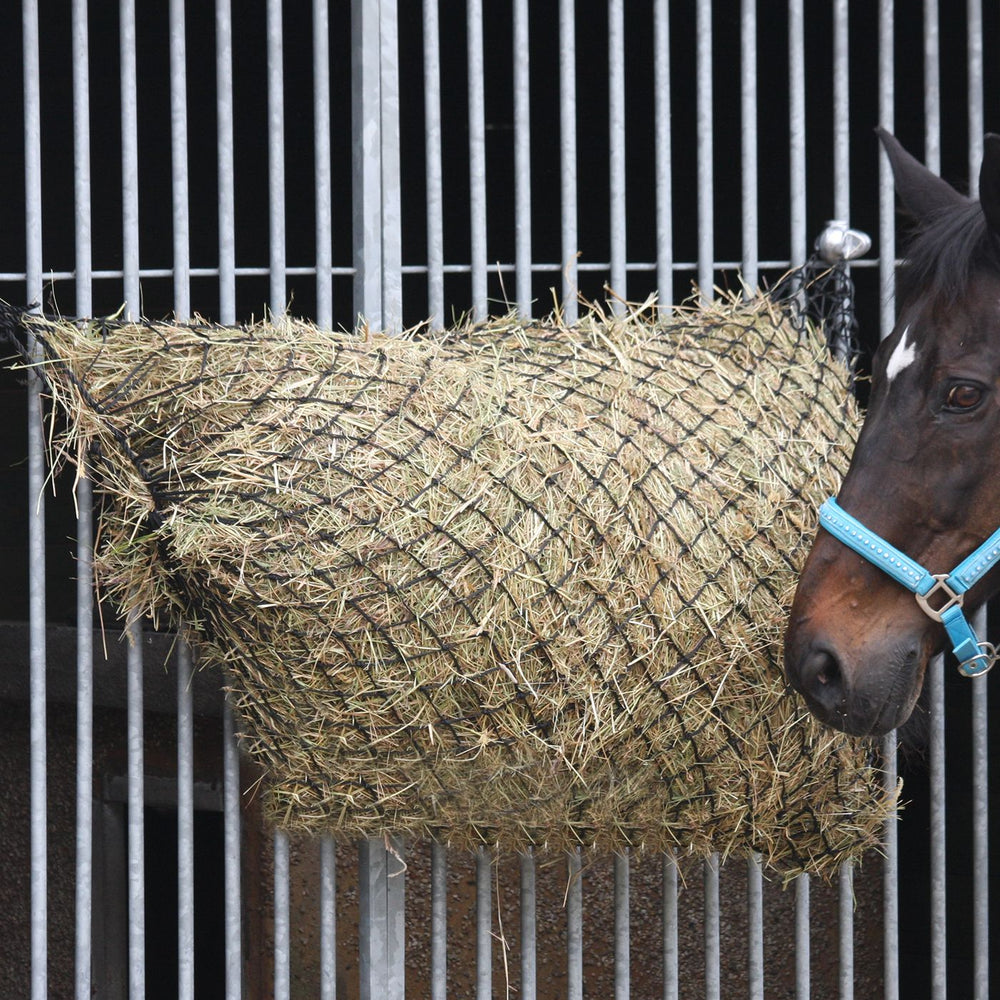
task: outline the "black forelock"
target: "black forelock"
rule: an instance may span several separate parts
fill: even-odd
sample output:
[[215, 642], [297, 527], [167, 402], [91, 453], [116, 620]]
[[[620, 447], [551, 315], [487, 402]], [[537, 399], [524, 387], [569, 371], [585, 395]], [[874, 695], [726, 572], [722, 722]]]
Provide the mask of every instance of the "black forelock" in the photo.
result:
[[931, 217], [916, 231], [907, 244], [897, 290], [897, 300], [904, 301], [917, 294], [928, 294], [947, 304], [953, 303], [966, 293], [969, 282], [977, 271], [988, 267], [1000, 275], [1000, 249], [997, 239], [988, 226], [979, 202], [971, 200], [959, 209], [950, 208]]

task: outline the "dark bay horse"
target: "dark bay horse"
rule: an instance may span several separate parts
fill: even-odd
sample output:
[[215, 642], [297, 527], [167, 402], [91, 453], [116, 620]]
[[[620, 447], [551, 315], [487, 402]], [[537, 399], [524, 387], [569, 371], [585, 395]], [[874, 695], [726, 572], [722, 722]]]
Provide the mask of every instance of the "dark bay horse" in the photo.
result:
[[[899, 277], [897, 324], [874, 358], [870, 404], [849, 470], [836, 503], [824, 505], [825, 520], [802, 572], [785, 637], [786, 676], [820, 720], [852, 734], [882, 735], [906, 721], [916, 703], [929, 659], [936, 651], [966, 643], [964, 673], [978, 673], [992, 665], [992, 649], [972, 635], [955, 637], [952, 625], [1000, 589], [1000, 571], [991, 571], [1000, 517], [1000, 135], [986, 135], [977, 201], [966, 198], [908, 154], [890, 134], [880, 131], [901, 201], [915, 219], [915, 234]], [[927, 597], [922, 605], [913, 595], [922, 589]]]

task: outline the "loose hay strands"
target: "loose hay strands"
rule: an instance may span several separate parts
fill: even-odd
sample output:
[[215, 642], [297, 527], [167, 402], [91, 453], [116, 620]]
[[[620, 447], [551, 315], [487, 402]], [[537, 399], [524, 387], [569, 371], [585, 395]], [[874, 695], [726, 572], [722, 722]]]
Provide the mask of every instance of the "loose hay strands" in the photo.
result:
[[68, 421], [60, 451], [90, 461], [107, 498], [98, 567], [101, 583], [132, 614], [190, 631], [203, 656], [222, 662], [242, 719], [243, 747], [267, 769], [270, 815], [283, 826], [367, 837], [391, 831], [473, 845], [672, 849], [687, 857], [757, 850], [774, 870], [823, 874], [875, 844], [896, 799], [883, 793], [870, 747], [822, 728], [786, 690], [777, 658], [786, 611], [820, 500], [837, 489], [857, 426], [844, 372], [763, 299], [678, 315], [660, 329], [634, 313], [621, 320], [593, 314], [574, 328], [500, 320], [440, 337], [360, 338], [290, 321], [239, 329], [165, 323], [74, 323], [11, 312], [0, 320], [25, 325], [44, 350], [43, 374]]

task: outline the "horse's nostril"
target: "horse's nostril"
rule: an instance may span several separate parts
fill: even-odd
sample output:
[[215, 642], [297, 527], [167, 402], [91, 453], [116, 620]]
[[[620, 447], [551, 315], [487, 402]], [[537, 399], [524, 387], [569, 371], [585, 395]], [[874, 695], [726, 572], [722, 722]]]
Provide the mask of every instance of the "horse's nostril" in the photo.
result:
[[842, 672], [838, 660], [832, 653], [822, 649], [812, 649], [801, 662], [799, 673], [800, 691], [828, 712], [836, 711], [844, 703], [844, 688]]

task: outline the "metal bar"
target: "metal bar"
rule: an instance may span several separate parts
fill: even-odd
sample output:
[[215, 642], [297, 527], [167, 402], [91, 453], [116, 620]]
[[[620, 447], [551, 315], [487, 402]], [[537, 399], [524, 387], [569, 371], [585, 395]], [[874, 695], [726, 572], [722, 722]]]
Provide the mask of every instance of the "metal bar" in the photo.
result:
[[195, 869], [194, 836], [193, 708], [191, 687], [192, 677], [192, 658], [190, 646], [181, 640], [177, 647], [177, 761], [178, 913], [178, 1000], [193, 1000], [195, 983], [194, 948], [195, 917], [194, 882]]
[[[972, 782], [973, 786], [972, 849], [974, 878], [973, 883], [973, 994], [977, 1000], [986, 1000], [989, 995], [989, 950], [990, 946], [989, 923], [989, 870], [988, 697], [987, 676], [973, 677], [972, 734]], [[973, 616], [973, 627], [979, 635], [987, 635], [985, 606]]]
[[854, 923], [854, 903], [853, 862], [845, 861], [840, 865], [838, 882], [839, 902], [839, 971], [838, 976], [839, 1000], [854, 1000], [854, 947], [853, 943]]
[[[879, 273], [881, 294], [880, 339], [887, 337], [894, 326], [895, 306], [895, 197], [893, 179], [887, 155], [882, 151], [879, 160]], [[878, 76], [879, 98], [879, 123], [890, 132], [894, 129], [894, 54], [893, 47], [894, 13], [893, 0], [879, 0], [879, 61]]]
[[313, 0], [314, 154], [316, 219], [316, 319], [319, 326], [331, 330], [333, 323], [332, 262], [332, 170], [331, 159], [329, 23], [328, 0]]
[[483, 17], [481, 0], [467, 0], [468, 121], [469, 132], [470, 210], [470, 252], [472, 285], [471, 289], [472, 315], [475, 320], [483, 320], [488, 313], [487, 291], [486, 186], [485, 123], [485, 95], [483, 39]]
[[945, 717], [944, 656], [936, 656], [931, 660], [926, 681], [929, 697], [930, 815], [930, 883], [931, 977], [932, 1000], [944, 1000], [947, 994], [947, 952], [946, 807], [947, 795], [945, 777]]
[[790, 173], [790, 257], [793, 268], [804, 264], [807, 255], [806, 212], [805, 70], [804, 49], [804, 10], [803, 0], [789, 0], [789, 83], [790, 105], [789, 109]]
[[529, 32], [528, 0], [513, 0], [513, 31], [514, 143], [515, 225], [515, 264], [516, 274], [515, 291], [518, 313], [523, 319], [532, 316], [531, 229], [530, 103]]
[[289, 887], [290, 875], [288, 834], [276, 829], [273, 838], [274, 866], [273, 876], [274, 880], [273, 898], [274, 918], [274, 975], [273, 992], [274, 1000], [289, 1000], [291, 984], [290, 953], [290, 896]]
[[444, 325], [444, 298], [443, 193], [441, 135], [440, 84], [440, 44], [438, 6], [437, 0], [424, 0], [423, 7], [425, 149], [427, 240], [428, 311], [431, 328], [438, 329]]
[[577, 161], [575, 45], [575, 12], [573, 0], [559, 0], [560, 160], [561, 202], [562, 311], [565, 322], [574, 324], [578, 317], [578, 237], [577, 214]]
[[678, 936], [678, 872], [676, 860], [669, 854], [664, 854], [662, 861], [662, 935], [664, 1000], [679, 1000], [679, 959]]
[[703, 864], [704, 903], [705, 978], [707, 1000], [721, 1000], [721, 929], [719, 883], [719, 854], [712, 854]]
[[802, 873], [795, 878], [795, 962], [796, 1000], [810, 1000], [810, 880], [808, 874]]
[[654, 124], [655, 146], [656, 252], [657, 286], [661, 309], [668, 311], [673, 298], [672, 189], [672, 134], [670, 118], [670, 71], [669, 0], [654, 0]]
[[755, 852], [747, 861], [748, 932], [748, 988], [749, 1000], [764, 1000], [764, 936], [763, 932], [764, 922], [763, 883], [761, 857]]
[[477, 1000], [492, 1000], [492, 857], [485, 847], [478, 846], [476, 856], [476, 966]]
[[218, 173], [219, 291], [219, 317], [221, 322], [227, 324], [235, 323], [236, 306], [235, 301], [235, 213], [232, 68], [232, 24], [230, 0], [216, 0], [215, 13], [216, 47], [216, 107], [217, 121]]
[[758, 247], [759, 212], [758, 201], [758, 140], [757, 119], [758, 105], [757, 82], [757, 25], [756, 0], [741, 0], [741, 124], [742, 242], [743, 251], [742, 268], [743, 279], [747, 292], [753, 295], [759, 286]]
[[[899, 869], [898, 860], [898, 822], [893, 816], [886, 820], [883, 842], [884, 855], [883, 868], [883, 900], [884, 994], [885, 1000], [899, 1000], [899, 931], [898, 886]], [[897, 782], [897, 740], [895, 730], [883, 738], [883, 766], [886, 793], [894, 794]]]
[[698, 277], [699, 293], [703, 303], [711, 301], [714, 287], [714, 207], [712, 47], [712, 0], [698, 0], [696, 11], [696, 100], [698, 240]]
[[89, 56], [88, 14], [86, 0], [73, 0], [72, 16], [73, 118], [74, 140], [74, 212], [75, 234], [74, 274], [76, 285], [76, 312], [78, 316], [89, 316], [92, 312], [92, 231], [90, 143]]
[[629, 858], [627, 853], [619, 853], [614, 855], [614, 960], [615, 1000], [629, 1000], [630, 994], [630, 885]]
[[938, 0], [925, 0], [923, 5], [924, 89], [925, 144], [924, 159], [925, 165], [934, 173], [939, 174], [941, 169], [940, 116], [940, 41]]
[[190, 314], [190, 249], [189, 226], [187, 99], [184, 0], [169, 0], [169, 55], [170, 67], [172, 210], [173, 234], [174, 308], [176, 317], [186, 319]]
[[536, 872], [534, 855], [530, 851], [520, 854], [520, 928], [521, 950], [521, 987], [520, 996], [527, 1000], [536, 1000], [537, 986], [537, 930], [536, 907]]
[[397, 0], [380, 0], [379, 37], [381, 176], [382, 318], [386, 330], [397, 332], [402, 328], [401, 226], [401, 201], [399, 127], [399, 72]]
[[834, 218], [850, 222], [850, 157], [849, 30], [849, 0], [835, 0], [833, 10], [833, 92]]
[[431, 1000], [446, 1000], [447, 991], [447, 851], [443, 844], [433, 840], [431, 847], [431, 905], [432, 909], [431, 922]]
[[320, 837], [320, 1000], [336, 1000], [336, 845], [332, 836], [325, 835]]
[[359, 843], [359, 966], [360, 1000], [403, 1000], [405, 989], [404, 869], [401, 845], [392, 842], [390, 850], [384, 840], [370, 839]]
[[128, 922], [129, 997], [141, 997], [145, 996], [145, 931], [144, 772], [143, 667], [141, 623], [134, 618], [127, 625], [128, 641], [126, 693], [127, 739]]
[[984, 123], [983, 88], [983, 45], [982, 0], [967, 0], [967, 96], [969, 139], [969, 192], [971, 197], [978, 197], [978, 178], [983, 152]]
[[617, 313], [624, 312], [624, 301], [627, 297], [626, 270], [625, 264], [627, 257], [626, 230], [625, 119], [625, 47], [624, 0], [608, 0], [609, 126], [610, 248], [610, 287], [615, 296], [611, 301], [612, 310]]
[[119, 22], [121, 111], [122, 179], [123, 288], [126, 317], [137, 318], [142, 312], [139, 278], [139, 213], [138, 190], [138, 145], [136, 59], [136, 29], [134, 0], [120, 0]]
[[578, 848], [567, 854], [568, 881], [566, 899], [567, 929], [567, 1000], [583, 1000], [583, 922], [582, 889], [582, 868], [580, 852]]
[[232, 705], [227, 697], [223, 712], [223, 831], [225, 854], [224, 860], [225, 982], [225, 1000], [240, 1000], [242, 994], [241, 852], [242, 848], [240, 802], [239, 758]]
[[269, 259], [270, 277], [269, 308], [273, 316], [283, 316], [286, 306], [286, 244], [285, 209], [283, 48], [282, 0], [267, 0], [266, 9], [267, 43], [268, 175], [269, 205]]

